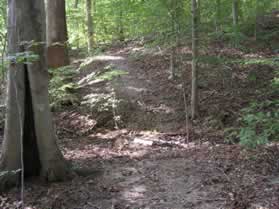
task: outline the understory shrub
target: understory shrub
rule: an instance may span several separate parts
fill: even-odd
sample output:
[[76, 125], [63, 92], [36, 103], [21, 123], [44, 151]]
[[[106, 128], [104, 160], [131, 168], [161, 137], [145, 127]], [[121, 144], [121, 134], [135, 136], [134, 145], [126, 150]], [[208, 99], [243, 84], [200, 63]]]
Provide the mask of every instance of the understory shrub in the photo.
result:
[[72, 80], [73, 76], [77, 73], [76, 72], [71, 66], [65, 66], [67, 67], [62, 67], [54, 69], [49, 70], [51, 77], [49, 85], [49, 87], [50, 103], [52, 108], [58, 108], [64, 105], [72, 105], [77, 103], [78, 102], [78, 98], [77, 97], [74, 93], [77, 88], [77, 86]]
[[271, 89], [271, 99], [261, 102], [254, 102], [248, 107], [242, 110], [243, 115], [240, 121], [243, 125], [240, 129], [239, 134], [240, 144], [249, 147], [253, 148], [259, 145], [265, 144], [269, 142], [275, 141], [279, 141], [279, 99], [275, 97], [278, 93], [279, 85], [279, 79], [277, 75], [272, 82]]

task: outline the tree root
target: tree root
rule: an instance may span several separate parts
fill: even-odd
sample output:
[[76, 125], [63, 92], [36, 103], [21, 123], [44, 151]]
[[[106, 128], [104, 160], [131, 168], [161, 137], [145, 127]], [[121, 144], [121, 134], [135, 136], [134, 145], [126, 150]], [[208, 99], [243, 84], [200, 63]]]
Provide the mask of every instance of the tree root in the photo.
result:
[[19, 183], [19, 180], [20, 170], [17, 170], [13, 171], [1, 171], [0, 174], [0, 193], [4, 192], [11, 188], [15, 186]]
[[48, 168], [43, 168], [41, 175], [45, 181], [46, 180], [48, 182], [55, 182], [68, 180], [72, 179], [75, 175], [74, 171], [72, 170], [70, 165], [66, 161], [62, 160], [60, 161], [59, 161], [51, 163], [51, 166], [46, 167]]

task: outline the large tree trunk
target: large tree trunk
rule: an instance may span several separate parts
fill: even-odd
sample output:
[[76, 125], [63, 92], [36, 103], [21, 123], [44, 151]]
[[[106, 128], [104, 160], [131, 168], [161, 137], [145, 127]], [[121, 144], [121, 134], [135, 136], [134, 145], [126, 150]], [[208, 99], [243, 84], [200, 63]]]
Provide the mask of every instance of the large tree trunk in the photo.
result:
[[92, 14], [92, 1], [90, 0], [86, 0], [86, 8], [87, 24], [88, 46], [88, 53], [91, 54], [93, 50], [94, 39], [93, 35], [94, 35], [93, 27]]
[[65, 0], [47, 0], [47, 9], [46, 7], [47, 15], [47, 38], [48, 54], [47, 52], [48, 60], [48, 66], [52, 68], [54, 68], [68, 65], [69, 64], [69, 60], [67, 46], [68, 37], [67, 30], [66, 17], [65, 4]]
[[[44, 0], [9, 0], [8, 20], [8, 52], [10, 56], [14, 56], [18, 53], [31, 52], [40, 56], [38, 59], [31, 63], [27, 62], [23, 63], [19, 63], [15, 60], [11, 61], [8, 74], [8, 90], [7, 111], [5, 125], [5, 130], [2, 154], [0, 164], [0, 170], [12, 173], [15, 170], [22, 169], [21, 160], [21, 155], [23, 150], [24, 173], [26, 177], [41, 175], [48, 181], [62, 180], [66, 178], [69, 168], [60, 151], [56, 143], [56, 139], [52, 122], [48, 98], [48, 73], [46, 68], [45, 51], [45, 23]], [[13, 177], [0, 175], [0, 189], [4, 189], [6, 186], [10, 186], [17, 183], [18, 177]]]
[[192, 118], [194, 118], [197, 116], [198, 110], [198, 90], [197, 86], [198, 78], [197, 66], [198, 56], [198, 12], [197, 14], [198, 7], [197, 2], [196, 0], [192, 0], [192, 86], [191, 105], [191, 110]]

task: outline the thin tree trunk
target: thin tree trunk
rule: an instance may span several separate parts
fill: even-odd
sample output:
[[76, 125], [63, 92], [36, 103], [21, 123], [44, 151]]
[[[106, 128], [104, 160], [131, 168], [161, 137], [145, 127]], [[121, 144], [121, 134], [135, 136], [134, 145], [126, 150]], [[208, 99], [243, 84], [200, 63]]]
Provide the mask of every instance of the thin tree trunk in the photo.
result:
[[[5, 124], [5, 131], [0, 166], [0, 170], [12, 173], [16, 170], [23, 169], [21, 163], [22, 159], [21, 154], [23, 150], [24, 171], [25, 176], [37, 176], [39, 174], [49, 181], [63, 180], [68, 176], [69, 168], [60, 151], [56, 143], [56, 139], [52, 122], [48, 98], [48, 73], [46, 68], [45, 51], [45, 25], [44, 0], [39, 0], [35, 1], [31, 0], [9, 0], [9, 11], [8, 16], [9, 20], [8, 35], [8, 52], [10, 56], [20, 53], [32, 52], [40, 57], [31, 64], [22, 62], [18, 63], [14, 60], [11, 61], [8, 73], [8, 91], [7, 110]], [[15, 185], [19, 178], [15, 175], [11, 177], [6, 175], [0, 177], [0, 190], [6, 189], [4, 187]]]
[[254, 36], [255, 40], [257, 40], [258, 28], [257, 27], [258, 13], [258, 0], [256, 0], [255, 5], [255, 21]]
[[232, 5], [232, 11], [233, 21], [233, 25], [235, 29], [238, 27], [238, 0], [233, 0]]
[[216, 0], [216, 9], [215, 20], [216, 32], [217, 32], [221, 30], [221, 0]]
[[[79, 51], [80, 47], [80, 37], [78, 32], [76, 36], [76, 40], [77, 48]], [[75, 0], [74, 8], [77, 10], [78, 10], [79, 2], [79, 0]], [[79, 22], [80, 22], [78, 18], [76, 18], [75, 22], [76, 20], [77, 30], [80, 30], [80, 26]]]
[[123, 16], [123, 3], [121, 2], [119, 2], [119, 15], [118, 19], [119, 17], [118, 22], [118, 36], [119, 40], [123, 42], [125, 39], [124, 31]]
[[79, 0], [75, 0], [74, 8], [75, 6], [76, 10], [78, 8]]
[[198, 29], [197, 31], [198, 26], [197, 7], [197, 2], [196, 0], [192, 0], [192, 86], [191, 105], [191, 110], [192, 118], [194, 118], [197, 116], [198, 112], [198, 90], [197, 86], [198, 78], [198, 71], [197, 67], [198, 55]]
[[197, 19], [197, 23], [200, 24], [202, 20], [201, 19], [201, 0], [196, 0], [197, 9], [196, 10]]
[[5, 63], [6, 50], [7, 40], [7, 34], [1, 34], [1, 33], [0, 31], [0, 36], [2, 40], [3, 48], [2, 47], [1, 57], [2, 75], [1, 74], [2, 82], [6, 81], [5, 80], [5, 74], [6, 70]]
[[[1, 33], [0, 31], [0, 37], [2, 40], [2, 49], [1, 56], [2, 54], [1, 58], [2, 72], [2, 79], [4, 82], [5, 78], [5, 70], [6, 72], [5, 65], [6, 48], [7, 42], [7, 34], [5, 33]], [[2, 6], [4, 7], [1, 7], [1, 12], [2, 20], [4, 24], [4, 27], [6, 27], [7, 19], [7, 14], [6, 7]]]
[[65, 0], [47, 0], [47, 9], [46, 7], [47, 15], [47, 41], [48, 51], [47, 55], [48, 59], [48, 66], [52, 68], [55, 68], [68, 65], [69, 64], [69, 60], [67, 46], [68, 37], [67, 30], [66, 18], [65, 5]]
[[170, 79], [176, 79], [177, 75], [177, 57], [176, 50], [178, 39], [178, 25], [177, 20], [178, 22], [177, 13], [177, 0], [173, 0], [171, 6], [171, 10], [170, 15], [171, 13], [172, 28], [172, 32], [174, 36], [175, 41], [173, 45], [172, 44], [170, 59]]
[[94, 34], [93, 26], [92, 15], [92, 1], [90, 0], [86, 0], [86, 9], [87, 23], [87, 27], [88, 43], [88, 52], [90, 55], [93, 51], [94, 41], [94, 36], [93, 38]]

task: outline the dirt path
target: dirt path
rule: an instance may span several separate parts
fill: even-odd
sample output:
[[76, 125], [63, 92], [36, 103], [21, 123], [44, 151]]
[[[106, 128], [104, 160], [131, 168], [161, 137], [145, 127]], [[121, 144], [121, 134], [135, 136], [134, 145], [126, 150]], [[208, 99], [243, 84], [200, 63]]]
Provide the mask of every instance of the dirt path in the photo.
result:
[[[139, 139], [151, 141], [159, 137], [164, 138], [171, 137], [148, 133], [127, 136], [124, 146], [116, 146], [125, 134], [124, 130], [97, 134], [84, 138], [68, 138], [61, 144], [65, 157], [72, 162], [75, 168], [82, 167], [86, 171], [80, 176], [73, 179], [72, 181], [47, 185], [35, 179], [26, 185], [26, 197], [27, 205], [33, 209], [51, 208], [56, 209], [132, 209], [136, 208], [145, 209], [182, 209], [186, 208], [201, 209], [231, 208], [236, 209], [255, 209], [264, 208], [277, 209], [279, 205], [279, 190], [278, 177], [274, 175], [277, 168], [274, 164], [278, 158], [279, 154], [278, 148], [273, 147], [268, 150], [260, 150], [262, 154], [253, 159], [253, 153], [246, 153], [237, 146], [218, 146], [214, 147], [205, 145], [186, 149], [178, 148], [174, 146], [148, 145], [139, 144]], [[10, 203], [14, 201], [19, 193], [18, 189], [14, 189], [2, 198]], [[275, 154], [274, 159], [269, 158]]]

